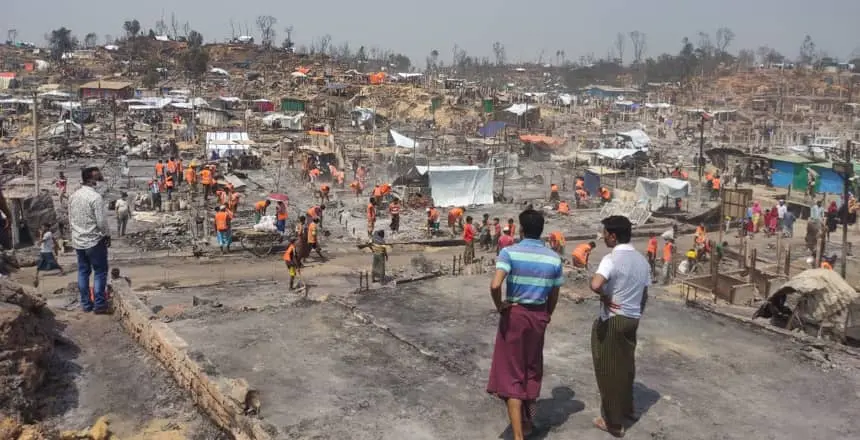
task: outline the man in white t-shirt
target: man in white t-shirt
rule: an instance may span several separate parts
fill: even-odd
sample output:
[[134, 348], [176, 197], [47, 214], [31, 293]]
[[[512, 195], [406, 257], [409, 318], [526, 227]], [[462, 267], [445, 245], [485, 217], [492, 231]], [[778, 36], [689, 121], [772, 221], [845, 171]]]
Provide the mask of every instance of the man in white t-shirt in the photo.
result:
[[613, 251], [602, 259], [591, 281], [591, 289], [600, 296], [600, 314], [593, 324], [591, 344], [596, 379], [601, 397], [601, 416], [594, 420], [594, 426], [615, 436], [624, 436], [624, 420], [635, 420], [637, 416], [633, 404], [633, 386], [635, 375], [635, 361], [636, 335], [640, 318], [646, 302], [650, 283], [650, 266], [646, 258], [630, 244], [632, 225], [628, 218], [623, 216], [609, 216], [602, 221], [604, 228], [603, 235], [604, 243]]

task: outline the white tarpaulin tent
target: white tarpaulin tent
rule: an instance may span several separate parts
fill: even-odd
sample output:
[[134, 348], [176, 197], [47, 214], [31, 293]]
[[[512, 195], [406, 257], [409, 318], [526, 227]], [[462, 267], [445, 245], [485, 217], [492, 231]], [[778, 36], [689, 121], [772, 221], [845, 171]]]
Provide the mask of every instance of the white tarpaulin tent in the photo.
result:
[[625, 149], [605, 148], [607, 149], [590, 150], [586, 150], [582, 153], [589, 154], [593, 154], [601, 157], [610, 159], [615, 160], [619, 160], [631, 156], [640, 151], [641, 150], [635, 149]]
[[47, 133], [51, 136], [61, 136], [67, 133], [76, 135], [81, 133], [82, 129], [80, 125], [70, 120], [64, 120], [50, 126]]
[[301, 130], [303, 127], [303, 120], [306, 114], [301, 112], [294, 115], [289, 115], [278, 113], [273, 113], [265, 116], [262, 120], [263, 124], [268, 127], [272, 127], [279, 124], [279, 127], [290, 130]]
[[640, 177], [637, 179], [634, 191], [638, 201], [649, 201], [651, 206], [652, 211], [660, 207], [665, 203], [667, 199], [671, 202], [678, 198], [685, 198], [689, 196], [690, 186], [688, 181], [671, 178], [657, 179], [657, 180]]
[[448, 167], [444, 166], [434, 166], [428, 170], [430, 188], [435, 205], [444, 207], [453, 206], [463, 206], [487, 204], [493, 204], [494, 169], [490, 168], [481, 168], [465, 169], [461, 166]]
[[206, 145], [207, 157], [213, 150], [217, 151], [220, 157], [238, 156], [244, 151], [246, 152], [250, 150], [250, 146], [252, 142], [247, 132], [208, 132], [206, 135]]
[[416, 148], [418, 145], [418, 143], [412, 139], [401, 134], [393, 130], [390, 130], [390, 134], [396, 146], [404, 148]]
[[650, 145], [651, 141], [647, 134], [643, 131], [638, 129], [634, 129], [626, 132], [620, 132], [616, 133], [616, 135], [625, 139], [630, 145], [632, 147], [636, 149], [646, 149]]

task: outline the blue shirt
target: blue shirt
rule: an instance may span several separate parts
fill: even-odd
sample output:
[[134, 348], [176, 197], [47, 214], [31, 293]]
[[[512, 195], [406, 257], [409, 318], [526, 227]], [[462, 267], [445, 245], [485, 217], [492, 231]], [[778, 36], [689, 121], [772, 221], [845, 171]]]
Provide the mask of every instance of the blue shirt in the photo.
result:
[[544, 304], [553, 288], [561, 286], [564, 282], [563, 269], [561, 260], [557, 253], [546, 246], [541, 240], [531, 239], [524, 239], [519, 243], [501, 250], [497, 259], [496, 269], [507, 272], [506, 285], [506, 300], [513, 303], [530, 304]]

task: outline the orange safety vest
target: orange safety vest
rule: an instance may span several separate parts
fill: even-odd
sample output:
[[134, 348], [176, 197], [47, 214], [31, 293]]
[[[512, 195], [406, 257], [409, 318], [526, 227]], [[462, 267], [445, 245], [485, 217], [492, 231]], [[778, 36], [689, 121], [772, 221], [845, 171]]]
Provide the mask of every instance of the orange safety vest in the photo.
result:
[[552, 184], [550, 189], [552, 193], [553, 192], [558, 192], [559, 190], [558, 185], [554, 184]]
[[577, 178], [575, 185], [576, 188], [579, 189], [584, 188], [584, 180], [578, 179]]
[[201, 180], [202, 184], [205, 185], [210, 185], [213, 183], [212, 180], [212, 174], [210, 170], [206, 169], [205, 169], [200, 172]]
[[713, 178], [712, 182], [712, 186], [714, 190], [719, 190], [721, 182], [720, 183], [720, 178]]
[[168, 175], [165, 180], [165, 184], [166, 188], [171, 189], [174, 187], [174, 183], [172, 175]]
[[196, 179], [196, 174], [193, 168], [190, 167], [186, 169], [185, 174], [185, 179], [187, 183], [192, 184], [190, 183], [195, 183]]
[[308, 227], [308, 243], [316, 243], [317, 241], [317, 223], [311, 223]]
[[258, 201], [255, 205], [255, 211], [261, 213], [263, 213], [266, 209], [267, 208], [265, 199], [261, 201]]
[[391, 192], [391, 185], [387, 184], [384, 184], [380, 186], [380, 191], [381, 195], [385, 195]]
[[657, 248], [657, 241], [656, 236], [655, 238], [651, 238], [648, 243], [647, 252], [652, 254], [656, 256]]
[[555, 231], [550, 234], [549, 238], [551, 243], [552, 243], [559, 246], [564, 246], [565, 242], [564, 236], [563, 236], [561, 232], [557, 231]]
[[606, 188], [601, 188], [601, 198], [608, 201], [611, 197], [611, 195], [610, 191]]
[[569, 213], [570, 208], [568, 203], [566, 202], [560, 202], [558, 208], [558, 212], [561, 213]]
[[225, 211], [220, 211], [215, 214], [215, 225], [217, 231], [225, 231], [229, 229], [229, 214]]
[[173, 161], [168, 161], [166, 165], [167, 165], [167, 169], [169, 173], [175, 173], [176, 169], [176, 163]]
[[277, 221], [286, 220], [288, 216], [285, 206], [283, 210], [278, 210], [277, 213]]
[[328, 193], [330, 189], [328, 185], [321, 185], [320, 190], [322, 193], [326, 194]]
[[668, 243], [664, 245], [663, 252], [663, 261], [666, 262], [670, 262], [672, 259], [673, 247], [671, 243]]
[[435, 222], [436, 221], [438, 221], [439, 217], [439, 211], [432, 207], [428, 214], [429, 219]]
[[313, 218], [319, 217], [319, 214], [318, 207], [315, 206], [308, 209], [306, 213], [308, 217]]
[[828, 262], [823, 260], [820, 267], [823, 269], [833, 270], [833, 269], [832, 265]]
[[295, 246], [294, 244], [290, 244], [287, 248], [283, 256], [283, 260], [289, 263], [293, 262], [293, 255], [295, 252]]
[[161, 176], [163, 175], [164, 165], [163, 163], [157, 163], [156, 162], [155, 167], [156, 176]]
[[375, 220], [376, 216], [376, 209], [374, 205], [372, 204], [368, 204], [367, 209], [367, 214], [368, 220]]
[[575, 262], [582, 264], [586, 264], [589, 255], [591, 251], [591, 248], [589, 244], [585, 243], [581, 244], [574, 249], [572, 256]]

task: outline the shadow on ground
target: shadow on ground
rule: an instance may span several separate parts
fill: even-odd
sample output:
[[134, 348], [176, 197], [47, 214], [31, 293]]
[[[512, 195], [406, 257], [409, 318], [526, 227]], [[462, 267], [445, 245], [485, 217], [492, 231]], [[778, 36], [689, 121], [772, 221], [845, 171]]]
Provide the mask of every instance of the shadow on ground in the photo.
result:
[[36, 409], [36, 417], [41, 420], [62, 415], [75, 408], [79, 405], [79, 392], [76, 378], [81, 374], [82, 368], [76, 361], [81, 353], [80, 347], [71, 339], [63, 335], [68, 324], [57, 320], [53, 312], [46, 309], [45, 313], [51, 315], [47, 318], [54, 322], [51, 326], [54, 330], [54, 349], [48, 362], [45, 366], [46, 371], [45, 380], [39, 392], [39, 403]]
[[[552, 389], [552, 397], [547, 399], [539, 399], [537, 402], [537, 413], [535, 417], [535, 428], [531, 434], [526, 437], [531, 440], [540, 440], [545, 439], [550, 432], [555, 428], [563, 425], [572, 415], [585, 409], [585, 404], [575, 398], [575, 392], [569, 387], [563, 386]], [[513, 435], [511, 427], [509, 425], [499, 438], [506, 440], [512, 439]]]

